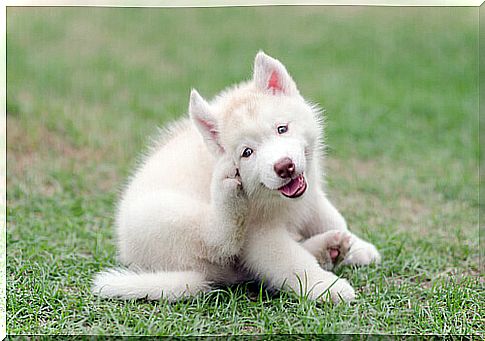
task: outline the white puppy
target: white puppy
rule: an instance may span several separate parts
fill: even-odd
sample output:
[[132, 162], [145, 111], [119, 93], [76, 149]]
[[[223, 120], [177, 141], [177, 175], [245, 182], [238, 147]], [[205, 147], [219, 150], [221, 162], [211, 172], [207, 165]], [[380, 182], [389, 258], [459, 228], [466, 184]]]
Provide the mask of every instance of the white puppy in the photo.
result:
[[191, 91], [189, 109], [190, 119], [184, 118], [173, 124], [135, 173], [121, 198], [116, 218], [116, 224], [120, 261], [130, 269], [115, 269], [98, 274], [94, 280], [93, 292], [105, 297], [163, 299], [171, 301], [209, 290], [212, 284], [232, 284], [254, 277], [277, 289], [287, 289], [314, 299], [351, 300], [356, 296], [348, 282], [329, 271], [338, 263], [363, 265], [381, 260], [376, 248], [348, 231], [345, 220], [328, 200], [322, 188], [323, 129], [320, 110], [303, 99], [284, 65], [260, 51], [255, 58], [253, 79], [225, 90], [210, 102], [206, 102], [195, 90]]

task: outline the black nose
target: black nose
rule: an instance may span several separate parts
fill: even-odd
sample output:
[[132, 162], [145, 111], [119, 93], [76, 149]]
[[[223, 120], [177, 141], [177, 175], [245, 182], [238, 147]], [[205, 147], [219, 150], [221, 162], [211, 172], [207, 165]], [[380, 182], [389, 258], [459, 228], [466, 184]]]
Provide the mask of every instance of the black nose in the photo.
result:
[[287, 157], [281, 159], [274, 164], [274, 170], [279, 177], [284, 178], [290, 178], [295, 172], [295, 166], [291, 159]]

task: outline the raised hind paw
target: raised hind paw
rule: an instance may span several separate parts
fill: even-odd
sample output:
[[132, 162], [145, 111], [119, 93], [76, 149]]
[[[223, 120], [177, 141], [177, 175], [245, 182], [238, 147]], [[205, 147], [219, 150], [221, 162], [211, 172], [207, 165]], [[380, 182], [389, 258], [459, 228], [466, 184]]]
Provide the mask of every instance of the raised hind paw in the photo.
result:
[[242, 201], [246, 199], [245, 193], [243, 189], [241, 178], [234, 162], [228, 155], [223, 155], [219, 161], [215, 165], [212, 181], [212, 193], [213, 197], [218, 198], [221, 203], [226, 203], [232, 201]]
[[248, 211], [248, 201], [246, 193], [243, 187], [241, 178], [238, 170], [234, 162], [229, 155], [222, 155], [216, 164], [212, 175], [211, 192], [211, 199], [214, 210], [222, 225], [229, 231], [236, 232], [231, 229], [237, 227], [244, 227]]

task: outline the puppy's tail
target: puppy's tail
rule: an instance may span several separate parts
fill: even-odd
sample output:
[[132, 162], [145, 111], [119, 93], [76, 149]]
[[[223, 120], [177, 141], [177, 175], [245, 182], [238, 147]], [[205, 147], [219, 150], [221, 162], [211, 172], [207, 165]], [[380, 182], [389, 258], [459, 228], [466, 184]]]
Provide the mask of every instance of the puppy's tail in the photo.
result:
[[96, 295], [107, 298], [134, 299], [145, 298], [151, 300], [157, 300], [162, 298], [172, 302], [185, 297], [192, 296], [204, 291], [208, 291], [210, 283], [206, 280], [204, 274], [194, 271], [172, 272], [158, 272], [152, 273], [148, 272], [142, 273], [124, 269], [112, 269], [97, 274], [93, 281], [92, 291]]

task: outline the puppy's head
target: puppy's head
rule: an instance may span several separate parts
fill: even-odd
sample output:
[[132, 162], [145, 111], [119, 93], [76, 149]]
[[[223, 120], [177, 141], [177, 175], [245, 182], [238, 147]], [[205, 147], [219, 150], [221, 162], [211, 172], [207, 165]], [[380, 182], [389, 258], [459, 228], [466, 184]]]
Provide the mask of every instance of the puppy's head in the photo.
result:
[[294, 199], [302, 196], [312, 183], [307, 176], [313, 159], [319, 156], [322, 129], [319, 111], [304, 100], [286, 69], [279, 61], [259, 52], [255, 59], [253, 80], [222, 93], [209, 105], [194, 89], [191, 94], [189, 112], [212, 153], [216, 156], [230, 152], [239, 171], [243, 185], [249, 195], [255, 196], [265, 194]]

